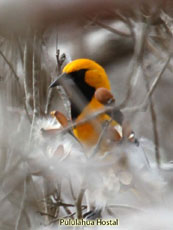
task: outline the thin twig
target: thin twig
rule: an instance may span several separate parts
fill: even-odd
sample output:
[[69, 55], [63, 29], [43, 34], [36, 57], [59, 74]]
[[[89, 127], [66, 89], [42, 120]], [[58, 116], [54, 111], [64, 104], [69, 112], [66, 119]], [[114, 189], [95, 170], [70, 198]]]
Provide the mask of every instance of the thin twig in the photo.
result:
[[110, 208], [106, 208], [106, 210], [109, 216], [115, 217], [115, 215], [111, 209]]
[[22, 214], [24, 208], [24, 204], [26, 196], [26, 186], [27, 188], [26, 180], [24, 180], [24, 183], [23, 194], [21, 202], [19, 211], [17, 219], [15, 225], [15, 230], [18, 230], [19, 228], [19, 226]]
[[[51, 205], [56, 206], [56, 205], [64, 207], [75, 207], [75, 204], [65, 203], [61, 201], [63, 200], [56, 202], [58, 203], [52, 204], [51, 202]], [[42, 202], [45, 202], [45, 199], [43, 199]]]
[[162, 11], [160, 15], [160, 16], [162, 20], [165, 24], [165, 25], [172, 36], [173, 36], [173, 18], [171, 17], [163, 11]]
[[42, 216], [47, 216], [53, 218], [55, 218], [55, 216], [51, 214], [44, 212], [40, 212], [38, 213]]
[[[66, 219], [69, 218], [67, 219], [71, 218], [74, 219], [74, 217], [76, 214], [76, 212], [72, 212], [74, 213], [69, 214], [71, 215], [63, 216], [62, 219]], [[50, 222], [49, 224], [55, 223], [55, 222], [59, 221], [60, 218], [59, 217], [55, 219]], [[84, 210], [88, 207], [82, 207], [82, 210]]]
[[[61, 199], [61, 183], [62, 182], [58, 183], [58, 190], [56, 194], [57, 196], [55, 199], [58, 201], [62, 200]], [[54, 216], [57, 217], [59, 216], [60, 208], [59, 204], [58, 207], [57, 205], [55, 211]]]
[[[16, 80], [16, 82], [18, 86], [20, 92], [22, 92], [22, 88], [20, 82], [19, 83], [19, 78], [11, 63], [10, 63], [1, 50], [0, 49], [0, 54], [3, 58], [11, 70]], [[24, 101], [23, 99], [22, 101], [24, 106], [25, 112], [26, 110], [26, 115], [27, 115], [29, 122], [30, 120], [30, 118], [28, 110]]]
[[90, 156], [90, 158], [94, 157], [100, 149], [100, 147], [102, 143], [105, 136], [105, 134], [112, 120], [111, 118], [110, 120], [106, 120], [103, 125], [103, 128], [96, 144], [94, 147], [94, 148]]
[[[71, 105], [68, 97], [63, 87], [62, 86], [58, 86], [55, 88], [59, 90], [58, 91], [63, 102], [63, 103], [66, 113], [67, 118], [70, 122], [71, 118]], [[60, 57], [60, 50], [57, 50], [56, 56], [57, 62], [57, 71], [60, 75], [61, 71], [61, 69], [64, 62], [66, 58], [66, 55], [63, 53]]]
[[[158, 167], [160, 167], [160, 156], [159, 141], [159, 137], [157, 125], [157, 116], [155, 111], [154, 104], [152, 96], [150, 96], [149, 99], [150, 106], [151, 120], [152, 118], [153, 134], [154, 138], [155, 150], [156, 162], [157, 160]], [[149, 83], [146, 75], [145, 72], [144, 67], [143, 69], [144, 75], [143, 74], [144, 78], [147, 92], [148, 90], [149, 92]], [[147, 157], [146, 159], [148, 159]]]
[[173, 54], [171, 53], [167, 59], [162, 69], [158, 75], [153, 82], [151, 86], [150, 90], [147, 95], [148, 98], [152, 96], [150, 95], [152, 95], [160, 80], [163, 75], [163, 74], [167, 68], [169, 64]]
[[20, 43], [19, 37], [16, 37], [16, 43], [19, 50], [19, 53], [22, 65], [24, 64], [24, 57], [23, 50]]
[[[59, 75], [61, 73], [62, 67], [63, 64], [66, 58], [66, 55], [64, 53], [61, 55], [60, 56], [60, 52], [59, 48], [56, 52], [56, 59], [57, 61], [56, 72], [55, 76]], [[51, 103], [51, 101], [53, 97], [53, 89], [51, 89], [53, 88], [49, 89], [46, 103], [45, 110], [45, 114], [48, 114]], [[51, 76], [51, 81], [55, 80], [54, 79], [53, 73]], [[64, 95], [64, 91], [63, 94], [60, 89], [60, 96], [61, 94]]]
[[127, 37], [131, 37], [131, 34], [130, 33], [126, 33], [118, 30], [108, 25], [107, 25], [95, 18], [94, 19], [90, 17], [86, 17], [95, 24], [113, 33], [117, 34], [121, 36]]
[[76, 202], [77, 217], [79, 219], [83, 218], [82, 217], [82, 202], [85, 191], [86, 190], [82, 188], [80, 191], [79, 195]]
[[[22, 88], [20, 83], [19, 78], [17, 75], [17, 74], [14, 69], [12, 65], [5, 56], [1, 50], [0, 49], [0, 54], [8, 65], [12, 72], [16, 80], [16, 82], [18, 86], [20, 92], [22, 92]], [[24, 106], [25, 112], [26, 110], [26, 115], [27, 115], [29, 122], [31, 120], [26, 106], [24, 100], [24, 98], [22, 101]]]
[[71, 194], [73, 199], [76, 200], [76, 197], [74, 192], [73, 189], [71, 178], [69, 178], [69, 183]]
[[[127, 92], [124, 100], [119, 106], [120, 109], [125, 107], [129, 100], [133, 91], [133, 88], [137, 81], [137, 74], [140, 67], [140, 65], [139, 65], [142, 59], [144, 53], [144, 49], [146, 38], [147, 31], [148, 29], [148, 24], [147, 26], [143, 23], [144, 24], [140, 23], [140, 27], [137, 23], [138, 27], [138, 30], [132, 27], [134, 27], [134, 26], [131, 21], [128, 22], [130, 29], [131, 27], [131, 32], [134, 42], [135, 45], [134, 50], [134, 55], [132, 61], [132, 71], [131, 71], [127, 81]], [[139, 31], [140, 29], [140, 33]]]
[[51, 103], [52, 95], [52, 90], [51, 88], [48, 92], [46, 104], [45, 109], [45, 114], [48, 114]]
[[29, 228], [31, 228], [31, 222], [27, 211], [25, 209], [24, 212], [24, 216], [26, 220], [26, 222]]
[[[101, 109], [96, 112], [92, 112], [94, 113], [88, 115], [87, 117], [80, 120], [76, 122], [71, 122], [67, 127], [58, 129], [55, 134], [63, 134], [70, 131], [77, 126], [81, 125], [87, 122], [92, 120], [96, 117], [103, 114], [103, 113], [110, 112], [115, 109], [117, 109], [117, 107], [113, 106], [107, 106], [105, 107], [103, 108], [105, 109]], [[44, 133], [44, 129], [42, 129], [43, 131]]]
[[152, 122], [153, 128], [154, 140], [155, 148], [155, 152], [156, 160], [158, 167], [160, 167], [160, 163], [162, 162], [160, 162], [161, 158], [160, 154], [160, 150], [159, 145], [160, 147], [159, 140], [159, 135], [157, 121], [157, 116], [155, 110], [153, 101], [151, 97], [150, 98], [150, 107]]
[[144, 211], [140, 209], [135, 207], [124, 205], [108, 205], [107, 208], [113, 208], [122, 209], [126, 209], [131, 211], [135, 211], [139, 212], [140, 210], [140, 212]]
[[72, 213], [70, 209], [66, 206], [63, 206], [64, 210], [66, 211], [67, 215], [71, 215]]
[[28, 34], [25, 45], [24, 52], [24, 69], [25, 73], [24, 78], [24, 82], [25, 98], [25, 102], [27, 110], [30, 114], [32, 114], [33, 106], [33, 78], [33, 48], [32, 39], [28, 31]]
[[41, 42], [39, 36], [39, 35], [36, 31], [34, 38], [34, 45], [33, 62], [33, 98], [34, 112], [34, 116], [37, 117], [40, 115], [40, 95], [39, 88], [40, 80], [41, 62]]
[[[51, 61], [49, 57], [48, 51], [47, 51], [48, 49], [45, 44], [44, 56], [45, 54], [46, 56], [45, 62], [47, 59], [46, 68], [46, 69], [49, 74], [51, 82], [53, 82], [54, 79], [57, 74], [56, 72], [55, 70], [54, 72], [52, 67], [49, 67], [51, 62]], [[53, 95], [53, 91], [54, 90], [50, 89], [48, 91], [46, 102], [45, 108], [44, 111], [45, 109], [45, 114], [48, 114], [50, 109], [51, 104], [53, 96], [55, 95]]]
[[0, 54], [11, 70], [18, 84], [19, 84], [19, 78], [16, 73], [12, 65], [8, 60], [1, 50], [0, 49]]
[[32, 122], [30, 133], [29, 143], [31, 142], [33, 131], [34, 126], [36, 118], [37, 117], [39, 116], [41, 111], [40, 106], [40, 97], [39, 86], [40, 80], [41, 62], [41, 43], [38, 32], [36, 32], [34, 38], [34, 42], [33, 59], [33, 106], [34, 108]]
[[[163, 51], [162, 50], [158, 50], [158, 47], [155, 46], [153, 42], [153, 40], [152, 42], [149, 38], [146, 43], [146, 44], [148, 48], [149, 50], [150, 48], [150, 50], [154, 56], [155, 56], [163, 61], [165, 61], [165, 56], [164, 58]], [[171, 64], [169, 62], [168, 68], [171, 72], [172, 73], [173, 72], [173, 68]]]
[[147, 167], [150, 168], [151, 168], [150, 162], [146, 153], [142, 146], [140, 144], [142, 151], [142, 153], [145, 159]]
[[[75, 211], [73, 214], [72, 212], [72, 214], [68, 216], [64, 216], [63, 219], [72, 217], [77, 214], [76, 213]], [[82, 206], [82, 211], [86, 209], [88, 207], [86, 206]]]
[[129, 111], [131, 112], [138, 111], [144, 109], [145, 109], [148, 104], [148, 100], [152, 95], [163, 75], [163, 74], [167, 68], [169, 64], [172, 57], [172, 53], [171, 53], [165, 63], [162, 69], [158, 75], [158, 77], [157, 75], [150, 88], [150, 89], [147, 94], [143, 101], [140, 105], [131, 107], [127, 107], [123, 109], [121, 110], [125, 112]]

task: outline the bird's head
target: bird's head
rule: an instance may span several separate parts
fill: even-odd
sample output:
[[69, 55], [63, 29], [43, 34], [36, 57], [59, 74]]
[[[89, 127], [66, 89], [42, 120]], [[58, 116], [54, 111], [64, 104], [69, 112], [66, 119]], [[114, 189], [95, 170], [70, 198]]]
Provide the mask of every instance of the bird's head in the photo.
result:
[[88, 59], [77, 59], [67, 64], [64, 68], [61, 75], [56, 78], [54, 82], [50, 85], [50, 88], [54, 87], [58, 85], [62, 85], [66, 92], [71, 102], [72, 118], [76, 118], [82, 111], [85, 107], [92, 99], [97, 88], [103, 87], [108, 89], [109, 91], [110, 87], [110, 84], [107, 76], [105, 71], [100, 65], [93, 61]]
[[65, 81], [72, 80], [76, 85], [79, 89], [83, 91], [84, 86], [88, 87], [86, 88], [91, 87], [95, 89], [102, 87], [109, 89], [110, 89], [110, 84], [106, 73], [102, 66], [101, 66], [94, 61], [89, 59], [77, 59], [67, 64], [64, 68], [61, 75], [57, 77], [53, 83], [51, 83], [50, 88], [54, 87], [64, 82]]

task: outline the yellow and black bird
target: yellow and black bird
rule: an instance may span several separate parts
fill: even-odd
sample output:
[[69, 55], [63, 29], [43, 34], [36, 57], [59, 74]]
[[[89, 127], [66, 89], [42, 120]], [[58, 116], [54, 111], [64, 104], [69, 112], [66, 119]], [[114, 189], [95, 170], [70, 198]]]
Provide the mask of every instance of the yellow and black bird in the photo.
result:
[[[61, 75], [57, 77], [54, 82], [50, 86], [50, 88], [54, 87], [61, 84], [64, 88], [70, 100], [71, 104], [71, 112], [72, 120], [79, 121], [85, 118], [98, 110], [104, 108], [104, 104], [99, 101], [95, 95], [96, 89], [103, 88], [109, 91], [111, 90], [110, 83], [107, 75], [103, 67], [102, 68], [99, 64], [92, 60], [86, 59], [77, 59], [67, 64], [64, 68]], [[112, 120], [110, 113], [105, 113], [98, 116], [93, 119], [86, 122], [77, 126], [72, 130], [77, 139], [86, 146], [92, 146], [96, 144], [98, 140], [103, 127], [105, 121], [109, 121], [112, 128], [113, 132], [112, 132], [115, 137], [115, 140], [121, 139], [121, 133], [119, 133], [117, 127], [121, 127], [122, 119], [122, 115], [119, 110], [117, 114], [117, 119], [113, 118]], [[111, 137], [112, 140], [114, 137]]]

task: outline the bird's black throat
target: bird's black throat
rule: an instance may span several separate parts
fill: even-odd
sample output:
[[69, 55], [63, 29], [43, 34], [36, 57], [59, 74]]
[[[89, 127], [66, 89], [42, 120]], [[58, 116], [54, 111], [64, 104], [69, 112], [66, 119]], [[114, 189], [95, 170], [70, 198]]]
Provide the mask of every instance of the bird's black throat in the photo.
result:
[[81, 69], [81, 70], [73, 72], [67, 75], [71, 75], [69, 77], [72, 79], [75, 84], [75, 87], [77, 87], [77, 92], [75, 93], [79, 93], [78, 98], [79, 96], [79, 100], [82, 100], [82, 103], [80, 103], [80, 107], [78, 103], [79, 102], [70, 99], [71, 103], [71, 111], [72, 119], [76, 119], [86, 106], [91, 100], [94, 95], [95, 89], [95, 88], [89, 85], [85, 82], [85, 74], [87, 70], [88, 69]]

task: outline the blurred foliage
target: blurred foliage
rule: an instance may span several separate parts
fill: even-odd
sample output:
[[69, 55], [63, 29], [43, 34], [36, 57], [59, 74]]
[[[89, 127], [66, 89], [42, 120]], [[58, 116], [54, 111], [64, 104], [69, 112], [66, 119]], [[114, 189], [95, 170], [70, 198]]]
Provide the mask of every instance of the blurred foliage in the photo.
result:
[[[121, 202], [125, 199], [124, 203], [137, 206], [135, 210], [130, 209], [134, 214], [140, 207], [144, 208], [150, 203], [159, 205], [167, 181], [169, 189], [172, 185], [169, 172], [166, 176], [166, 182], [155, 170], [154, 174], [145, 165], [144, 160], [138, 159], [143, 150], [124, 145], [114, 152], [130, 152], [128, 157], [123, 154], [115, 159], [112, 153], [111, 157], [112, 163], [110, 169], [107, 165], [102, 168], [103, 161], [83, 162], [85, 158], [79, 146], [69, 134], [60, 135], [53, 138], [40, 135], [40, 128], [48, 128], [56, 123], [54, 120], [49, 120], [49, 112], [57, 109], [67, 114], [68, 106], [61, 97], [62, 91], [53, 90], [50, 94], [48, 87], [51, 81], [60, 73], [63, 66], [72, 59], [84, 57], [95, 60], [104, 66], [110, 78], [112, 91], [115, 96], [117, 105], [120, 106], [125, 115], [126, 119], [130, 121], [141, 143], [145, 142], [143, 136], [148, 139], [144, 145], [148, 152], [148, 157], [152, 164], [167, 162], [172, 160], [172, 124], [173, 110], [172, 103], [173, 93], [172, 89], [173, 83], [172, 73], [173, 69], [172, 60], [173, 23], [172, 12], [173, 6], [172, 1], [143, 1], [131, 0], [127, 1], [111, 0], [106, 1], [102, 0], [82, 1], [78, 0], [48, 1], [2, 1], [0, 11], [0, 122], [0, 181], [1, 185], [0, 200], [1, 204], [0, 223], [0, 229], [37, 229], [40, 222], [50, 223], [60, 216], [80, 216], [87, 207], [87, 202], [82, 203], [83, 194], [82, 185], [83, 180], [87, 185], [90, 193], [90, 198], [96, 207], [106, 206], [106, 214], [123, 216], [121, 208], [127, 212], [128, 208], [123, 206], [111, 211], [109, 200], [115, 202]], [[56, 59], [56, 51], [59, 50], [58, 63]], [[36, 211], [42, 214], [45, 218], [39, 214], [35, 216]], [[89, 175], [87, 179], [83, 170]], [[76, 159], [72, 153], [78, 154]], [[143, 171], [139, 165], [145, 166]], [[117, 197], [111, 197], [115, 192]], [[165, 196], [170, 194], [168, 189]], [[124, 194], [118, 191], [126, 191]], [[135, 230], [141, 228], [135, 226]], [[68, 159], [69, 153], [72, 158]], [[67, 157], [67, 161], [63, 161]]]

